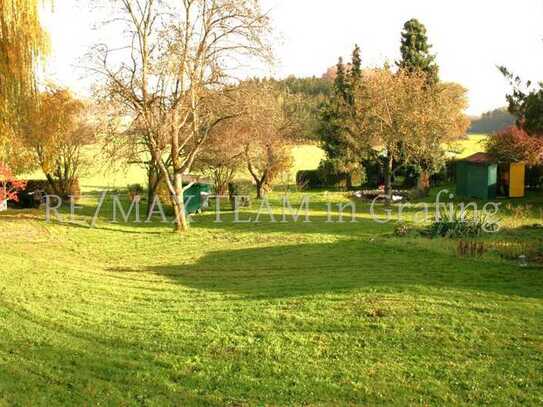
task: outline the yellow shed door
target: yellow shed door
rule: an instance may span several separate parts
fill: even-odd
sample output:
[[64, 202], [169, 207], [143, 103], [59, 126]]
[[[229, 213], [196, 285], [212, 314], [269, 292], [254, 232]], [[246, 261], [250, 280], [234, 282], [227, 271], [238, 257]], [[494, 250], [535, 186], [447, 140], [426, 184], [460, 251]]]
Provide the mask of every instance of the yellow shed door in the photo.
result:
[[519, 198], [524, 197], [525, 193], [525, 163], [513, 163], [510, 167], [510, 189], [509, 194], [511, 198]]

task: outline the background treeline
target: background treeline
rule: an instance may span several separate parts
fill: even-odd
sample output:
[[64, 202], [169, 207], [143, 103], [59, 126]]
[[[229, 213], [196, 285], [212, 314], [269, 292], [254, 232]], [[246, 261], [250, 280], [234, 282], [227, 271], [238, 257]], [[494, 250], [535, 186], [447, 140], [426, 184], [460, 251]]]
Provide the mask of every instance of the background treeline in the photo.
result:
[[270, 81], [279, 91], [293, 96], [297, 96], [298, 103], [296, 104], [297, 114], [298, 118], [303, 122], [300, 135], [300, 141], [307, 142], [316, 142], [320, 140], [318, 130], [320, 125], [319, 116], [322, 105], [332, 96], [334, 81], [326, 78], [311, 77], [299, 78], [294, 76], [290, 76], [285, 79], [270, 79]]
[[515, 122], [515, 117], [508, 112], [506, 107], [502, 107], [485, 113], [480, 117], [471, 118], [472, 120], [469, 132], [475, 134], [489, 134], [497, 132], [505, 127], [513, 125]]

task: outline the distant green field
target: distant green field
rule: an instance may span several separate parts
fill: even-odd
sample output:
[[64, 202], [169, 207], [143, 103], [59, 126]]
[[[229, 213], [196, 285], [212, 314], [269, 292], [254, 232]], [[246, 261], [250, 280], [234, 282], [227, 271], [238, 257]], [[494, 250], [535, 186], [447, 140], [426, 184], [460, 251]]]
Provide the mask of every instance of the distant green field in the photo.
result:
[[464, 158], [469, 156], [475, 153], [485, 151], [485, 142], [488, 137], [487, 135], [477, 134], [469, 134], [466, 140], [463, 140], [456, 145], [454, 149], [454, 154], [453, 154], [455, 158]]
[[318, 168], [320, 161], [325, 158], [325, 154], [322, 149], [315, 145], [301, 145], [293, 148], [294, 164], [292, 171], [294, 175], [301, 170], [312, 170]]

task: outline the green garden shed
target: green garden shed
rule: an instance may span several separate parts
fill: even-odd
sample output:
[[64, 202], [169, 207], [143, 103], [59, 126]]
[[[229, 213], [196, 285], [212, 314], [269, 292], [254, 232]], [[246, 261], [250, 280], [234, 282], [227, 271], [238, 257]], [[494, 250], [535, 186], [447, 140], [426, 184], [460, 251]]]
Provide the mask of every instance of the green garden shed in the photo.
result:
[[[210, 195], [212, 191], [211, 181], [207, 179], [187, 174], [183, 176], [183, 187], [184, 189], [183, 198], [185, 206], [185, 214], [191, 214], [198, 213], [207, 208]], [[163, 179], [159, 184], [157, 192], [159, 197], [162, 202], [168, 205], [168, 209], [173, 212], [173, 208], [170, 203], [171, 196], [166, 183]]]
[[480, 152], [466, 158], [457, 162], [456, 173], [456, 195], [460, 197], [471, 198], [477, 198], [483, 200], [495, 199], [497, 195], [498, 169], [497, 163], [489, 154]]
[[[199, 212], [207, 207], [208, 198], [211, 192], [211, 187], [209, 183], [201, 182], [202, 181], [193, 183], [184, 193], [185, 210], [187, 214], [197, 213]], [[188, 186], [189, 184], [184, 185]]]

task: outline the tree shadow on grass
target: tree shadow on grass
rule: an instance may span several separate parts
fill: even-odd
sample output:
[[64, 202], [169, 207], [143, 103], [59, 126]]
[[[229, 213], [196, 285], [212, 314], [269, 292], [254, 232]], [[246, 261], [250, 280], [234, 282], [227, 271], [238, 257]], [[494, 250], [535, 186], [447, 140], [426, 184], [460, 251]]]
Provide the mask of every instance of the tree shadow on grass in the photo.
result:
[[361, 236], [390, 233], [392, 229], [393, 222], [387, 224], [379, 223], [372, 219], [357, 216], [355, 222], [351, 221], [350, 215], [346, 216], [341, 223], [337, 217], [330, 221], [326, 213], [316, 211], [311, 214], [309, 223], [302, 216], [296, 220], [289, 217], [283, 222], [281, 216], [276, 215], [273, 220], [268, 216], [261, 216], [259, 221], [256, 221], [258, 212], [243, 212], [237, 222], [233, 213], [226, 213], [221, 215], [221, 222], [217, 222], [215, 213], [205, 214], [195, 217], [191, 225], [195, 229], [204, 229], [213, 230], [218, 232], [267, 234], [271, 233], [314, 234], [325, 234], [341, 236]]
[[[271, 299], [354, 291], [352, 290], [394, 292], [409, 289], [416, 293], [420, 289], [438, 289], [481, 292], [535, 298], [543, 298], [543, 283], [538, 270], [524, 269], [498, 261], [475, 259], [464, 259], [399, 242], [390, 244], [384, 241], [344, 240], [333, 244], [310, 244], [210, 252], [194, 264], [151, 267], [143, 270], [166, 276], [181, 285], [200, 290], [236, 295], [258, 299]], [[110, 269], [111, 272], [134, 272], [134, 270]]]

